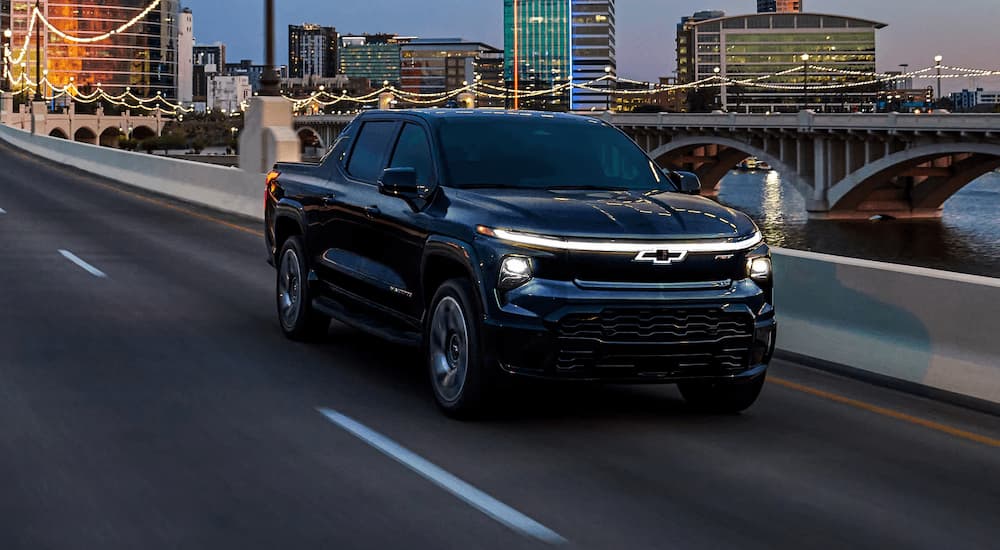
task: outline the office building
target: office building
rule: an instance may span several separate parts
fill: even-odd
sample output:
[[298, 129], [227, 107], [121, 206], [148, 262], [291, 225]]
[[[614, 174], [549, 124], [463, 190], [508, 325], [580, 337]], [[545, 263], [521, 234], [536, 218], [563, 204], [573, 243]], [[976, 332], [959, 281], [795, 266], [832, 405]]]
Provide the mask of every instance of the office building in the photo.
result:
[[694, 34], [694, 25], [701, 22], [725, 17], [725, 12], [716, 10], [708, 10], [695, 13], [691, 16], [683, 16], [677, 26], [676, 48], [677, 60], [677, 82], [684, 84], [694, 81], [695, 62], [697, 58], [696, 53], [692, 46], [692, 42]]
[[591, 84], [596, 90], [571, 90], [522, 102], [519, 94], [515, 93], [514, 107], [586, 110], [605, 108], [610, 102], [605, 91], [612, 85], [609, 80], [593, 83], [607, 75], [616, 76], [615, 37], [615, 0], [504, 0], [505, 79], [510, 87], [525, 92], [549, 88], [570, 81], [579, 84]]
[[961, 92], [955, 92], [950, 95], [954, 110], [959, 112], [978, 111], [992, 111], [995, 106], [1000, 105], [1000, 91], [987, 91], [982, 88], [978, 88], [974, 90], [963, 89]]
[[858, 110], [875, 103], [878, 87], [863, 84], [876, 69], [876, 32], [886, 24], [857, 18], [820, 14], [766, 13], [683, 21], [679, 26], [678, 49], [679, 80], [684, 84], [702, 82], [706, 84], [688, 94], [691, 110], [723, 109], [744, 112], [790, 112], [805, 108], [821, 111]]
[[338, 35], [336, 29], [332, 27], [326, 27], [314, 24], [305, 24], [297, 26], [293, 25], [288, 26], [289, 46], [289, 60], [288, 65], [290, 78], [306, 78], [311, 77], [330, 78], [336, 76], [338, 71]]
[[411, 37], [403, 37], [392, 34], [366, 34], [364, 35], [349, 35], [341, 36], [340, 45], [340, 73], [352, 79], [363, 79], [369, 81], [371, 87], [378, 88], [386, 81], [394, 85], [400, 85], [401, 46], [415, 39]]
[[235, 76], [215, 74], [208, 79], [208, 86], [206, 104], [208, 109], [230, 112], [239, 112], [248, 102], [253, 93], [247, 76]]
[[[246, 76], [254, 93], [260, 92], [261, 88], [261, 81], [266, 65], [256, 64], [251, 60], [244, 59], [237, 63], [226, 63], [222, 72], [226, 75], [235, 76]], [[284, 80], [288, 78], [288, 67], [283, 65], [276, 67], [280, 79]]]
[[802, 6], [803, 0], [757, 0], [757, 13], [798, 13], [802, 11]]
[[193, 49], [194, 45], [193, 24], [193, 14], [190, 9], [186, 8], [181, 11], [178, 22], [177, 29], [177, 97], [180, 102], [186, 104], [193, 102]]
[[[502, 51], [492, 46], [476, 42], [468, 42], [458, 38], [445, 39], [415, 39], [401, 46], [400, 88], [405, 91], [426, 94], [445, 92], [462, 88], [465, 84], [483, 80], [497, 87], [498, 73], [502, 68]], [[498, 60], [501, 64], [498, 68]]]
[[197, 45], [193, 47], [193, 102], [198, 103], [207, 103], [208, 81], [213, 75], [223, 74], [226, 64], [226, 48], [224, 44], [218, 43], [210, 45]]
[[[72, 83], [82, 91], [95, 89], [99, 83], [107, 91], [119, 93], [128, 87], [137, 95], [151, 97], [159, 93], [168, 98], [177, 98], [177, 49], [179, 0], [163, 0], [142, 18], [138, 19], [150, 5], [149, 0], [45, 0], [39, 5], [49, 22], [65, 34], [76, 37], [92, 37], [134, 21], [126, 31], [114, 34], [99, 42], [83, 44], [66, 40], [55, 33], [42, 32], [40, 67], [53, 85], [61, 87]], [[35, 79], [36, 64], [34, 35], [30, 37], [29, 47], [22, 51], [35, 4], [35, 0], [9, 0], [9, 24], [13, 34], [14, 52], [13, 78], [18, 79], [22, 74], [21, 62], [31, 82]]]

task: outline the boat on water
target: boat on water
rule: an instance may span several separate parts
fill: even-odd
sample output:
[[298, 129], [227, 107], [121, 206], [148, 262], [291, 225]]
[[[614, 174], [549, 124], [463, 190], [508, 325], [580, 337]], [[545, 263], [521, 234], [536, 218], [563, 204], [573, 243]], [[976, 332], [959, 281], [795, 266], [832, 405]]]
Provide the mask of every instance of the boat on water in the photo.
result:
[[736, 168], [741, 171], [754, 171], [758, 169], [759, 160], [755, 157], [748, 157], [739, 163]]
[[771, 165], [768, 163], [764, 161], [758, 161], [757, 164], [757, 169], [763, 171], [771, 171], [772, 169]]

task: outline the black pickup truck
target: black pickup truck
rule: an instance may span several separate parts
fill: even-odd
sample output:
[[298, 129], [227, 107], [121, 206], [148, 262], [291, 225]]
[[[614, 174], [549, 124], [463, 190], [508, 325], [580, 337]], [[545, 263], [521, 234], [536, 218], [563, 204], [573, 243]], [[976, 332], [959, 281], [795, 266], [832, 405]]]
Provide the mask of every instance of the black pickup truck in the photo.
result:
[[625, 133], [598, 119], [562, 114], [467, 110], [368, 111], [354, 119], [319, 164], [279, 163], [268, 176], [266, 194], [266, 244], [277, 273], [276, 298], [280, 324], [287, 337], [302, 341], [327, 335], [331, 317], [394, 342], [418, 346], [438, 404], [450, 415], [478, 412], [513, 377], [624, 383], [678, 383], [684, 398], [697, 407], [718, 412], [740, 412], [753, 404], [761, 391], [776, 338], [770, 253], [756, 225], [746, 216], [700, 196], [696, 176], [661, 170]]

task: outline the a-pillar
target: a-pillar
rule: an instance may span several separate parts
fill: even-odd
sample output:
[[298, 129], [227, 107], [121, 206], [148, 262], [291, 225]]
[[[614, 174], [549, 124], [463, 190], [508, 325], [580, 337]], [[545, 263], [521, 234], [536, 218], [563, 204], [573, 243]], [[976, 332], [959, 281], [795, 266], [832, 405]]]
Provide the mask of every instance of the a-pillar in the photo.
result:
[[255, 173], [267, 173], [276, 162], [301, 162], [301, 150], [300, 141], [293, 128], [294, 117], [291, 102], [281, 97], [260, 97], [251, 98], [249, 108], [245, 114], [245, 126], [240, 138], [240, 168], [245, 171]]
[[31, 133], [34, 134], [40, 133], [45, 134], [45, 125], [48, 104], [44, 101], [33, 101], [31, 104]]

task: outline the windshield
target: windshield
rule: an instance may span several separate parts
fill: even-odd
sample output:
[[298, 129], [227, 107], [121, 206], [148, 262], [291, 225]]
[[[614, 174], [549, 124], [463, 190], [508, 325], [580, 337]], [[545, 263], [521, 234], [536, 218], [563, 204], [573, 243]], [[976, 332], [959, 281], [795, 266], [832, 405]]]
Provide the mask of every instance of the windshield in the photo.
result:
[[675, 190], [670, 182], [637, 146], [622, 133], [596, 120], [587, 120], [533, 116], [495, 115], [497, 116], [449, 117], [441, 120], [439, 130], [449, 186], [461, 188], [486, 187], [551, 189], [557, 188], [620, 189], [647, 191], [659, 189]]

